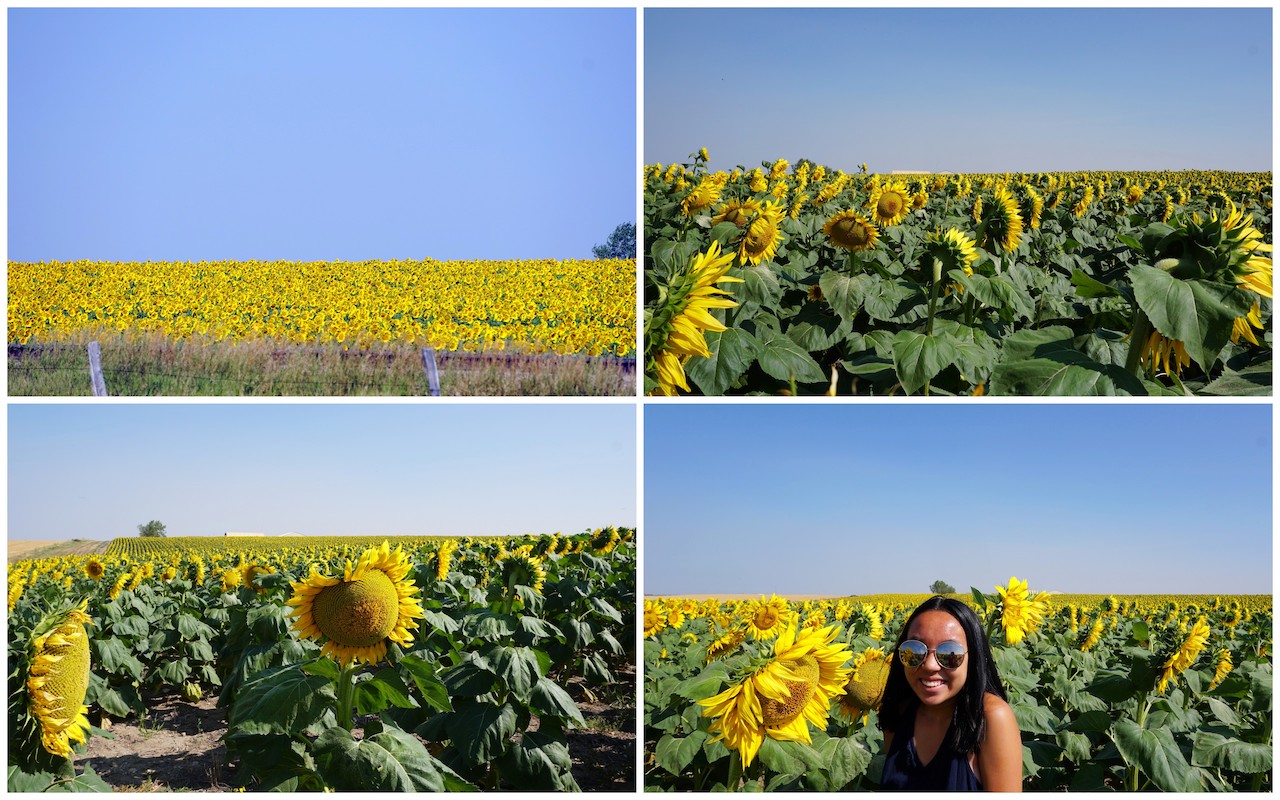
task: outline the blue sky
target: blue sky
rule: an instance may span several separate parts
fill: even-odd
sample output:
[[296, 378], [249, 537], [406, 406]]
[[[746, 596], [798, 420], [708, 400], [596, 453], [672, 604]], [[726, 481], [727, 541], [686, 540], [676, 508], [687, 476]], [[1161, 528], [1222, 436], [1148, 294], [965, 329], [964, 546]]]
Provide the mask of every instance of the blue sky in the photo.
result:
[[226, 531], [328, 535], [496, 535], [561, 532], [568, 534], [610, 525], [635, 526], [635, 407], [627, 404], [240, 404], [9, 405], [8, 534], [11, 539], [103, 539], [136, 535], [138, 525], [157, 518], [171, 535], [220, 535]]
[[645, 408], [644, 586], [646, 594], [849, 594], [925, 591], [938, 578], [966, 592], [971, 585], [989, 593], [1015, 575], [1036, 590], [1088, 593], [1270, 593], [1272, 585], [1272, 406], [1204, 404], [1158, 405], [1021, 405], [651, 405]]
[[647, 9], [645, 15], [644, 162], [681, 163], [701, 146], [710, 149], [712, 169], [758, 166], [762, 161], [806, 159], [851, 172], [865, 162], [872, 171], [1030, 172], [1067, 170], [1174, 169], [1270, 170], [1272, 166], [1272, 9], [1253, 9], [1014, 9]]
[[289, 260], [589, 258], [619, 223], [636, 221], [635, 9], [12, 9], [8, 11], [9, 260]]

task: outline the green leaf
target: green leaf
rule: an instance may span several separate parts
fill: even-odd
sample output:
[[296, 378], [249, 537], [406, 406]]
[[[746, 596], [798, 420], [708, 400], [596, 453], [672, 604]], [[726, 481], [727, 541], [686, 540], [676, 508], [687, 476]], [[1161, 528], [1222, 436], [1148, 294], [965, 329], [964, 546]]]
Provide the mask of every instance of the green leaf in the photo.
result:
[[420, 657], [409, 655], [401, 659], [400, 666], [409, 672], [412, 679], [428, 705], [440, 711], [452, 711], [452, 706], [447, 689], [438, 677], [434, 666]]
[[992, 373], [991, 394], [1008, 395], [1056, 395], [1079, 396], [1143, 395], [1147, 392], [1136, 377], [1119, 366], [1100, 364], [1075, 348], [1072, 330], [1061, 325], [1040, 329], [1023, 329], [1009, 336], [1005, 341], [1001, 360]]
[[817, 750], [822, 759], [828, 765], [829, 791], [840, 791], [865, 774], [872, 761], [872, 754], [852, 737], [840, 736], [827, 739]]
[[958, 355], [954, 345], [949, 338], [937, 335], [929, 336], [913, 331], [901, 331], [893, 339], [893, 355], [897, 376], [908, 395], [916, 392], [946, 367], [953, 363]]
[[186, 681], [190, 674], [190, 666], [186, 658], [178, 658], [171, 660], [163, 661], [157, 668], [156, 672], [168, 685], [177, 686]]
[[1223, 768], [1249, 774], [1263, 773], [1271, 771], [1273, 758], [1272, 749], [1269, 745], [1258, 743], [1247, 743], [1235, 738], [1228, 738], [1216, 733], [1200, 730], [1193, 736], [1191, 765], [1195, 766], [1219, 769]]
[[776, 308], [778, 301], [781, 297], [782, 289], [778, 278], [771, 267], [764, 263], [749, 265], [730, 273], [745, 280], [734, 292], [735, 297], [744, 297], [749, 301], [755, 302], [766, 308]]
[[384, 667], [369, 680], [363, 681], [355, 685], [353, 695], [356, 712], [361, 715], [376, 714], [392, 706], [399, 708], [415, 708], [419, 706], [409, 694], [408, 688], [395, 670], [389, 667]]
[[893, 322], [899, 316], [898, 307], [915, 293], [914, 289], [895, 281], [867, 276], [867, 288], [863, 298], [863, 308], [873, 320]]
[[112, 632], [118, 635], [142, 638], [147, 636], [149, 632], [149, 627], [146, 621], [140, 616], [129, 616], [112, 625]]
[[729, 328], [722, 332], [705, 332], [704, 337], [713, 356], [709, 358], [693, 357], [684, 365], [687, 378], [707, 396], [721, 396], [742, 377], [756, 358], [760, 348], [758, 341], [750, 334], [738, 328]]
[[188, 640], [197, 639], [212, 639], [215, 635], [213, 630], [195, 617], [186, 613], [181, 613], [176, 620], [176, 628], [183, 638]]
[[794, 380], [798, 383], [816, 383], [825, 382], [827, 378], [822, 369], [807, 351], [786, 335], [770, 331], [766, 335], [757, 358], [762, 369], [769, 375], [777, 380], [786, 381]]
[[1132, 697], [1137, 691], [1137, 687], [1132, 680], [1123, 675], [1110, 674], [1100, 677], [1086, 687], [1085, 691], [1111, 704], [1119, 703]]
[[589, 604], [593, 611], [617, 623], [621, 624], [623, 621], [621, 613], [615, 608], [602, 598], [597, 596], [592, 596], [588, 598]]
[[262, 671], [254, 675], [243, 684], [230, 711], [229, 727], [237, 733], [299, 735], [337, 703], [333, 683], [327, 677], [306, 674], [296, 664]]
[[703, 731], [695, 731], [686, 737], [678, 737], [670, 735], [665, 735], [659, 740], [654, 752], [656, 763], [672, 775], [680, 775], [693, 759], [701, 750], [706, 741], [710, 737], [708, 733]]
[[522, 733], [519, 741], [499, 759], [500, 774], [523, 791], [547, 791], [580, 792], [581, 790], [572, 775], [572, 761], [566, 742], [539, 731]]
[[766, 736], [757, 755], [766, 768], [777, 774], [801, 776], [813, 771], [818, 771], [826, 768], [823, 757], [809, 746], [799, 742], [781, 741]]
[[1230, 337], [1235, 319], [1243, 317], [1251, 310], [1253, 294], [1238, 288], [1201, 280], [1181, 280], [1156, 267], [1139, 264], [1130, 268], [1129, 274], [1137, 302], [1157, 330], [1166, 337], [1182, 341], [1188, 354], [1207, 374]]
[[1222, 374], [1200, 390], [1200, 394], [1218, 396], [1271, 396], [1273, 389], [1273, 375], [1270, 360], [1266, 363], [1240, 371], [1225, 368]]
[[100, 639], [92, 639], [91, 643], [96, 656], [95, 660], [107, 673], [125, 674], [136, 680], [141, 680], [143, 673], [143, 667], [137, 658], [133, 656], [129, 649], [121, 640], [113, 636]]
[[550, 679], [543, 677], [538, 680], [530, 693], [529, 708], [540, 715], [553, 716], [575, 723], [579, 727], [585, 726], [585, 722], [577, 705], [567, 693], [556, 683]]
[[1063, 730], [1082, 733], [1093, 732], [1106, 732], [1110, 726], [1110, 716], [1106, 711], [1094, 710], [1080, 714], [1063, 727]]
[[1071, 282], [1080, 296], [1086, 298], [1111, 297], [1120, 296], [1120, 292], [1111, 286], [1101, 282], [1087, 275], [1082, 271], [1078, 269], [1071, 274]]
[[989, 277], [975, 275], [970, 277], [969, 285], [979, 302], [1000, 312], [1000, 318], [1009, 323], [1019, 316], [1030, 321], [1034, 314], [1034, 304], [1026, 292], [1001, 275]]
[[498, 705], [487, 702], [475, 702], [464, 706], [460, 705], [449, 721], [448, 730], [464, 761], [470, 766], [478, 766], [497, 758], [505, 751], [510, 739], [516, 732], [517, 712], [509, 705]]
[[824, 272], [819, 281], [824, 300], [835, 310], [843, 321], [852, 322], [861, 308], [870, 278], [862, 274], [851, 276], [836, 272]]
[[1059, 722], [1057, 715], [1050, 709], [1043, 706], [1034, 705], [1026, 701], [1014, 701], [1011, 705], [1018, 723], [1019, 730], [1036, 734], [1054, 734], [1057, 729]]
[[1252, 673], [1250, 680], [1252, 697], [1252, 710], [1256, 712], [1264, 712], [1269, 714], [1272, 710], [1272, 673], [1259, 670]]
[[327, 729], [316, 741], [314, 747], [318, 768], [330, 788], [341, 791], [429, 791], [434, 792], [475, 790], [471, 786], [442, 764], [434, 759], [419, 741], [407, 733], [391, 728], [385, 729], [361, 741], [356, 741], [349, 732], [339, 727]]
[[530, 648], [499, 646], [486, 652], [486, 657], [495, 673], [505, 682], [509, 690], [521, 701], [527, 703], [533, 686], [542, 678], [536, 656]]
[[1186, 791], [1193, 787], [1193, 772], [1168, 729], [1147, 730], [1128, 719], [1121, 718], [1114, 723], [1113, 741], [1127, 764], [1136, 765], [1160, 790], [1177, 792]]

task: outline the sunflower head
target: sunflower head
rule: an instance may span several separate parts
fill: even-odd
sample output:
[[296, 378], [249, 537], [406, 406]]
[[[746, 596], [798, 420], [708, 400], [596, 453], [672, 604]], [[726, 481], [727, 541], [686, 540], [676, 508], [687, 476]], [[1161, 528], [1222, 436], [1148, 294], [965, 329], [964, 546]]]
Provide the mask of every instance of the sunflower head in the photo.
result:
[[738, 255], [744, 263], [755, 264], [772, 259], [776, 254], [782, 239], [781, 223], [785, 213], [780, 206], [772, 202], [766, 202], [762, 207], [760, 213], [748, 224], [739, 244]]
[[897, 182], [891, 182], [873, 189], [869, 202], [873, 221], [881, 227], [895, 225], [901, 222], [911, 208], [911, 198], [905, 186]]
[[983, 247], [988, 246], [993, 243], [999, 245], [1004, 252], [1015, 251], [1022, 239], [1024, 226], [1017, 202], [1007, 188], [1001, 187], [995, 190], [991, 203], [982, 209], [980, 228], [984, 232]]
[[845, 687], [844, 695], [839, 700], [841, 711], [852, 720], [871, 710], [879, 708], [890, 670], [890, 660], [880, 648], [871, 648], [855, 657], [853, 671]]
[[973, 274], [972, 265], [977, 258], [974, 240], [953, 227], [946, 230], [936, 230], [927, 235], [925, 248], [928, 255], [941, 262], [943, 271], [960, 270], [969, 275]]
[[[32, 628], [25, 646], [25, 654], [11, 679], [10, 726], [16, 726], [16, 740], [10, 739], [11, 758], [16, 756], [19, 763], [30, 768], [47, 768], [73, 756], [72, 744], [84, 742], [90, 726], [84, 701], [89, 686], [90, 668], [90, 646], [86, 626], [93, 623], [86, 612], [87, 604], [49, 614]], [[19, 681], [16, 693], [14, 680]]]
[[412, 630], [418, 627], [416, 619], [424, 616], [413, 581], [406, 576], [412, 566], [400, 547], [392, 552], [385, 541], [380, 547], [366, 549], [355, 564], [348, 561], [341, 578], [323, 575], [313, 565], [308, 579], [291, 584], [294, 592], [288, 604], [294, 607], [293, 630], [303, 637], [323, 642], [322, 653], [347, 666], [353, 661], [375, 664], [385, 656], [388, 640], [407, 646], [413, 639]]
[[822, 229], [833, 245], [851, 251], [862, 251], [871, 249], [876, 246], [879, 234], [876, 226], [852, 210], [846, 210], [837, 213], [827, 220]]
[[532, 588], [536, 592], [541, 593], [545, 580], [546, 575], [542, 559], [532, 555], [531, 546], [525, 545], [510, 553], [501, 561], [502, 577], [503, 584], [510, 587], [521, 585]]
[[84, 574], [88, 577], [96, 581], [101, 579], [105, 573], [105, 567], [101, 560], [96, 557], [90, 557], [83, 565]]

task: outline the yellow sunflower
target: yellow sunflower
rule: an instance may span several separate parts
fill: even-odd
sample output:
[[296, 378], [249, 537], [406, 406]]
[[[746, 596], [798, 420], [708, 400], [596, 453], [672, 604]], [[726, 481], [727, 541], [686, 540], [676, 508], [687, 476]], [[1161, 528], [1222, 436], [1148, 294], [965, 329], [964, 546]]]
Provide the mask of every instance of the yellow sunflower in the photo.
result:
[[746, 628], [753, 638], [759, 640], [773, 639], [793, 622], [796, 615], [786, 600], [772, 594], [768, 600], [763, 597], [747, 606], [745, 613]]
[[1214, 689], [1223, 681], [1233, 668], [1232, 658], [1229, 650], [1223, 648], [1218, 651], [1217, 656], [1217, 662], [1215, 670], [1215, 674], [1208, 688], [1210, 691]]
[[761, 202], [751, 198], [740, 200], [731, 200], [720, 206], [712, 220], [713, 224], [718, 224], [722, 222], [731, 222], [743, 229], [755, 215], [759, 214], [762, 207]]
[[823, 228], [824, 233], [835, 246], [852, 251], [864, 251], [875, 247], [879, 236], [877, 228], [870, 222], [852, 210], [846, 210], [837, 213], [828, 219]]
[[38, 722], [41, 744], [48, 753], [70, 759], [73, 754], [71, 743], [83, 743], [90, 725], [85, 715], [88, 710], [84, 702], [89, 683], [90, 669], [90, 654], [89, 639], [85, 626], [93, 623], [86, 612], [87, 604], [82, 603], [80, 607], [71, 609], [46, 622], [43, 630], [32, 639], [29, 651], [29, 666], [26, 683], [30, 714]]
[[844, 667], [851, 654], [844, 643], [832, 644], [841, 627], [837, 625], [822, 629], [803, 628], [787, 630], [774, 642], [772, 658], [718, 695], [698, 702], [704, 708], [702, 715], [713, 719], [708, 731], [719, 734], [713, 741], [723, 741], [727, 747], [740, 753], [744, 767], [750, 766], [766, 736], [775, 740], [811, 743], [810, 724], [819, 730], [826, 729], [831, 701], [842, 692], [851, 670]]
[[744, 263], [755, 264], [774, 258], [782, 241], [781, 223], [785, 213], [779, 205], [772, 202], [766, 202], [761, 208], [760, 212], [748, 225], [738, 247], [738, 255]]
[[708, 646], [706, 660], [708, 664], [714, 660], [724, 658], [736, 651], [739, 646], [746, 640], [746, 628], [738, 627], [729, 630], [719, 636]]
[[995, 190], [992, 203], [983, 209], [982, 222], [985, 232], [983, 243], [984, 247], [992, 243], [998, 244], [1005, 252], [1016, 250], [1023, 236], [1023, 221], [1016, 200], [1006, 187], [1000, 187]]
[[1165, 337], [1156, 330], [1152, 330], [1141, 358], [1141, 363], [1148, 364], [1148, 371], [1153, 375], [1162, 370], [1169, 375], [1179, 376], [1183, 369], [1191, 364], [1190, 359], [1181, 341]]
[[1011, 645], [1017, 645], [1024, 637], [1038, 628], [1048, 610], [1047, 593], [1041, 592], [1034, 596], [1030, 596], [1028, 583], [1011, 576], [1008, 588], [996, 586], [1001, 599], [1002, 614], [1001, 623], [1006, 635], [1006, 641]]
[[644, 606], [644, 638], [650, 638], [655, 636], [666, 627], [666, 619], [660, 607], [654, 601], [646, 600]]
[[669, 306], [659, 311], [669, 316], [665, 323], [658, 319], [659, 312], [655, 312], [652, 329], [646, 324], [646, 340], [661, 337], [661, 344], [653, 355], [653, 369], [658, 385], [654, 393], [675, 396], [677, 388], [689, 391], [683, 367], [689, 356], [711, 357], [702, 331], [724, 331], [726, 326], [709, 313], [712, 308], [735, 308], [738, 303], [723, 296], [729, 294], [715, 284], [743, 281], [727, 274], [733, 263], [733, 253], [721, 254], [718, 242], [712, 242], [706, 253], [697, 255], [679, 285], [673, 285], [668, 294]]
[[86, 576], [96, 581], [101, 579], [105, 573], [105, 567], [102, 562], [96, 557], [90, 557], [82, 567]]
[[890, 667], [890, 660], [881, 648], [869, 648], [854, 658], [851, 674], [839, 702], [840, 711], [851, 721], [863, 715], [870, 710], [878, 709], [886, 685]]
[[925, 247], [926, 252], [941, 263], [943, 272], [950, 270], [961, 270], [967, 275], [973, 275], [972, 265], [977, 258], [976, 245], [972, 238], [954, 228], [950, 228], [944, 231], [936, 230], [927, 235]]
[[898, 224], [903, 220], [911, 207], [910, 195], [905, 186], [897, 182], [891, 182], [875, 188], [869, 200], [873, 221], [880, 226], [884, 227]]
[[379, 547], [366, 549], [354, 565], [348, 559], [342, 579], [319, 574], [313, 564], [309, 578], [291, 584], [294, 594], [287, 603], [294, 608], [293, 630], [303, 637], [323, 642], [322, 654], [333, 658], [345, 667], [353, 661], [376, 663], [386, 655], [387, 641], [409, 646], [413, 640], [412, 630], [418, 627], [416, 619], [424, 616], [413, 580], [406, 577], [412, 566], [400, 547], [392, 552], [387, 541]]
[[1157, 685], [1157, 693], [1163, 694], [1171, 681], [1175, 680], [1181, 673], [1194, 664], [1200, 653], [1206, 645], [1210, 636], [1210, 631], [1205, 620], [1201, 618], [1196, 621], [1191, 630], [1175, 652], [1173, 652], [1163, 665], [1160, 679]]

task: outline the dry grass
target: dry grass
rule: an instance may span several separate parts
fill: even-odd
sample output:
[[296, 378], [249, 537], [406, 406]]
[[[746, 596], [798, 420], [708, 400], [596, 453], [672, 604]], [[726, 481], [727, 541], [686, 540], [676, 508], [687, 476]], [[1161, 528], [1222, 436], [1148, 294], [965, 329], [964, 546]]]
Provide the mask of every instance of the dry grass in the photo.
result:
[[[33, 342], [24, 348], [11, 348], [8, 360], [8, 393], [12, 396], [71, 396], [92, 394], [86, 346], [91, 341], [100, 341], [103, 377], [109, 394], [121, 396], [297, 396], [428, 395], [429, 387], [420, 347], [409, 345], [379, 345], [377, 350], [347, 350], [338, 345], [300, 345], [269, 340], [241, 341], [175, 340], [160, 334], [81, 333], [54, 341]], [[437, 360], [441, 394], [457, 396], [501, 396], [632, 395], [635, 391], [635, 373], [616, 360], [571, 356], [438, 353]]]
[[8, 562], [19, 560], [58, 557], [70, 555], [84, 555], [105, 553], [110, 543], [109, 541], [74, 539], [70, 540], [8, 540]]

